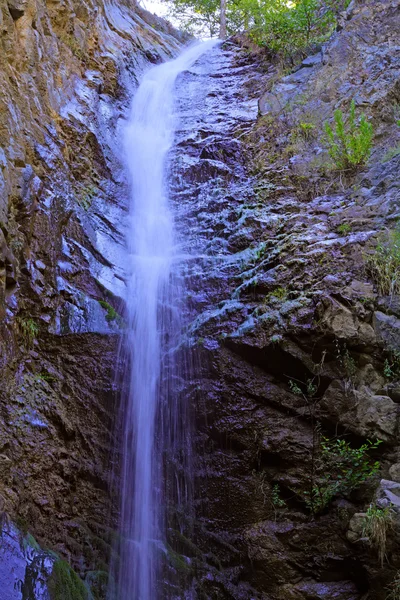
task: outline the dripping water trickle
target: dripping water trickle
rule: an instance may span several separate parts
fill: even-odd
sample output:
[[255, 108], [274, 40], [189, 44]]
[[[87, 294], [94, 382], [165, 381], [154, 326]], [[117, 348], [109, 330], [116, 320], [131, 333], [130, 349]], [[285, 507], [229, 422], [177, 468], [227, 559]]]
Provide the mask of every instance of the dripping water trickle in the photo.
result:
[[[165, 516], [167, 500], [165, 489], [176, 484], [165, 480], [164, 455], [175, 451], [170, 446], [186, 433], [181, 430], [183, 421], [171, 382], [174, 376], [174, 363], [168, 356], [180, 333], [175, 301], [179, 294], [170, 269], [174, 258], [174, 239], [173, 216], [170, 211], [166, 186], [166, 157], [173, 141], [175, 127], [174, 108], [174, 86], [177, 76], [192, 65], [214, 42], [206, 42], [191, 47], [176, 59], [153, 68], [145, 75], [134, 97], [130, 118], [125, 129], [124, 148], [132, 189], [128, 246], [131, 272], [128, 288], [127, 316], [128, 326], [125, 351], [128, 355], [129, 369], [128, 393], [122, 409], [123, 434], [121, 486], [121, 522], [118, 553], [118, 566], [114, 565], [115, 587], [111, 595], [118, 600], [155, 600], [167, 597], [160, 586], [162, 556], [165, 552]], [[177, 478], [175, 497], [185, 494], [185, 483], [181, 484]]]

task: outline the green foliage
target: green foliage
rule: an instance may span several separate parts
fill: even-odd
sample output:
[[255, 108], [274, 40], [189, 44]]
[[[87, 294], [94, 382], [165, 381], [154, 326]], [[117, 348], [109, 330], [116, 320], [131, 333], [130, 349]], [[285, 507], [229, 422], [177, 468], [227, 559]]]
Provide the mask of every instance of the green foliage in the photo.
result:
[[300, 122], [297, 129], [300, 134], [305, 140], [309, 140], [313, 138], [315, 134], [316, 127], [313, 123], [305, 122]]
[[349, 115], [346, 120], [341, 110], [336, 110], [334, 114], [334, 127], [325, 122], [325, 129], [329, 153], [334, 162], [335, 168], [339, 170], [352, 170], [357, 167], [364, 165], [368, 161], [371, 152], [374, 133], [372, 124], [368, 122], [364, 114], [357, 121], [354, 99], [351, 104]]
[[274, 508], [275, 509], [282, 509], [287, 507], [286, 503], [280, 496], [280, 489], [278, 484], [274, 484], [271, 493], [271, 501]]
[[390, 296], [400, 294], [400, 228], [398, 225], [395, 229], [387, 232], [381, 235], [378, 241], [374, 254], [367, 257], [367, 271], [377, 286], [379, 295]]
[[290, 390], [295, 394], [304, 397], [311, 398], [315, 395], [317, 391], [317, 387], [315, 383], [315, 378], [311, 379], [308, 379], [305, 385], [306, 388], [304, 392], [297, 383], [291, 380], [288, 382]]
[[348, 223], [343, 223], [337, 227], [337, 232], [342, 235], [348, 235], [351, 231], [351, 225]]
[[391, 381], [400, 378], [400, 352], [396, 350], [391, 350], [389, 358], [386, 358], [384, 362], [384, 370], [383, 370], [385, 378]]
[[323, 511], [336, 496], [348, 494], [359, 487], [362, 483], [376, 474], [380, 466], [379, 461], [371, 462], [369, 452], [377, 448], [382, 442], [378, 440], [373, 442], [369, 440], [359, 448], [352, 448], [349, 443], [342, 439], [330, 439], [323, 437], [320, 443], [321, 448], [317, 463], [315, 477], [310, 490], [304, 493], [306, 505], [313, 515]]
[[25, 347], [30, 350], [33, 347], [34, 341], [38, 333], [39, 328], [36, 322], [31, 318], [19, 318], [18, 321], [19, 327]]
[[102, 308], [107, 311], [106, 317], [105, 317], [108, 322], [112, 322], [115, 321], [119, 324], [121, 324], [122, 320], [122, 318], [118, 313], [108, 302], [99, 299], [99, 303]]
[[34, 550], [39, 551], [40, 547], [38, 543], [32, 534], [28, 533], [27, 533], [23, 539], [23, 546], [25, 550], [29, 547], [33, 548]]
[[260, 3], [253, 0], [243, 0], [239, 4], [242, 10], [243, 17], [247, 16], [250, 32], [254, 41], [275, 53], [279, 53], [286, 58], [290, 58], [299, 53], [305, 53], [314, 44], [324, 41], [333, 30], [335, 21], [335, 14], [334, 10], [339, 2], [324, 0], [302, 0], [290, 3], [285, 0], [265, 0]]
[[[298, 0], [292, 3], [285, 0], [227, 0], [227, 24], [228, 34], [247, 31], [254, 42], [269, 49], [272, 53], [277, 53], [285, 58], [291, 58], [298, 53], [304, 53], [314, 44], [324, 41], [334, 29], [336, 18], [336, 13], [343, 5], [343, 0]], [[211, 37], [216, 36], [219, 30], [220, 4], [219, 0], [166, 0], [170, 7], [170, 15], [180, 23], [182, 28], [194, 34], [207, 32]]]
[[69, 564], [62, 560], [57, 560], [54, 564], [52, 573], [49, 579], [48, 586], [51, 600], [88, 600], [89, 596], [86, 586]]
[[381, 508], [371, 504], [368, 509], [366, 515], [363, 528], [363, 536], [368, 537], [372, 546], [376, 548], [378, 552], [378, 557], [382, 567], [383, 566], [386, 550], [387, 534], [388, 530], [392, 525], [392, 516], [390, 508]]

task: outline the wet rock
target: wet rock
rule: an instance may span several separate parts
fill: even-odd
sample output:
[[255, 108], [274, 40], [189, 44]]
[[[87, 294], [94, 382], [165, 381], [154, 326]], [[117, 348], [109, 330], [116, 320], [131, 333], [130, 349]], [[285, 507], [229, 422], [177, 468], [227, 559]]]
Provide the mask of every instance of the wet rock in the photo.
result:
[[400, 483], [400, 463], [395, 463], [397, 464], [392, 465], [389, 470], [389, 474], [392, 480], [398, 483]]
[[400, 513], [400, 483], [393, 481], [382, 479], [376, 493], [377, 504], [382, 507], [390, 507]]
[[3, 523], [1, 533], [0, 556], [0, 572], [1, 586], [0, 597], [9, 600], [18, 600], [22, 598], [40, 600], [49, 600], [50, 596], [47, 584], [56, 560], [55, 556], [40, 549], [35, 539], [28, 535], [24, 537], [12, 523]]
[[393, 350], [400, 350], [400, 319], [398, 319], [393, 315], [388, 315], [379, 311], [374, 311], [374, 327], [379, 341], [387, 347]]

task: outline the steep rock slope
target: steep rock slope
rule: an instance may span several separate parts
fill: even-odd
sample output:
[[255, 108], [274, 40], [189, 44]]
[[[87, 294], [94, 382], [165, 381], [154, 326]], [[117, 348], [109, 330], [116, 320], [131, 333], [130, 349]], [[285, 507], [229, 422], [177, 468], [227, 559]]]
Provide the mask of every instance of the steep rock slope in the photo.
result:
[[[191, 228], [190, 246], [193, 256], [186, 272], [190, 280], [189, 303], [194, 318], [188, 334], [199, 350], [199, 376], [187, 391], [197, 409], [198, 447], [197, 487], [200, 518], [197, 541], [207, 564], [189, 547], [196, 563], [199, 597], [226, 598], [384, 600], [400, 565], [398, 561], [398, 361], [399, 340], [398, 287], [388, 297], [380, 285], [381, 274], [372, 267], [387, 252], [396, 254], [394, 229], [399, 209], [399, 56], [398, 35], [400, 13], [399, 2], [352, 2], [332, 40], [288, 76], [280, 78], [273, 66], [263, 75], [248, 52], [226, 45], [209, 77], [215, 84], [207, 88], [207, 77], [195, 71], [185, 84], [196, 88], [199, 111], [188, 114], [179, 136], [173, 189], [181, 221]], [[363, 110], [375, 127], [373, 153], [366, 167], [346, 174], [332, 169], [322, 124], [333, 119], [335, 109], [341, 108], [346, 116], [354, 98], [358, 116]], [[368, 538], [366, 509], [371, 502], [374, 516], [383, 511], [388, 539], [382, 568], [372, 534]], [[358, 475], [360, 463], [348, 457], [371, 438], [382, 442], [369, 452], [368, 475], [360, 486], [346, 468]], [[262, 85], [265, 90], [259, 103], [260, 116], [253, 128], [254, 98]], [[345, 460], [335, 444], [346, 443]], [[374, 460], [381, 462], [374, 476]], [[351, 466], [339, 467], [348, 458]], [[194, 132], [192, 117], [199, 124]]]
[[[0, 508], [4, 525], [3, 559], [9, 561], [2, 572], [14, 573], [12, 560], [32, 562], [32, 543], [24, 541], [19, 550], [14, 531], [6, 525], [11, 517], [23, 533], [33, 534], [39, 542], [76, 566], [81, 573], [105, 568], [111, 536], [109, 493], [112, 419], [115, 413], [114, 369], [123, 321], [118, 312], [122, 309], [124, 294], [124, 224], [127, 207], [127, 188], [117, 127], [128, 110], [134, 86], [147, 66], [176, 55], [184, 40], [167, 24], [130, 3], [26, 0], [2, 0], [0, 7], [0, 271]], [[7, 599], [16, 585], [10, 580]]]

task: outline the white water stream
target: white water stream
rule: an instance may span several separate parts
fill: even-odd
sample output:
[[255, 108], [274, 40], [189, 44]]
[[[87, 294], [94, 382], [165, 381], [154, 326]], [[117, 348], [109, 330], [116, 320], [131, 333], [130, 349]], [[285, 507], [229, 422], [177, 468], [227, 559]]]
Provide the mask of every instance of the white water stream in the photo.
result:
[[166, 597], [160, 586], [161, 563], [165, 548], [163, 526], [166, 507], [163, 457], [179, 425], [178, 403], [167, 397], [169, 415], [167, 420], [160, 415], [160, 402], [169, 394], [166, 379], [174, 375], [163, 373], [164, 357], [179, 333], [170, 329], [176, 328], [177, 319], [171, 319], [175, 292], [171, 288], [171, 265], [174, 259], [174, 227], [166, 187], [166, 156], [173, 143], [176, 117], [174, 113], [174, 86], [177, 76], [192, 65], [199, 57], [216, 43], [212, 41], [195, 45], [185, 51], [177, 59], [152, 68], [145, 76], [134, 97], [130, 118], [125, 129], [124, 150], [130, 175], [132, 191], [128, 247], [131, 264], [131, 276], [129, 284], [127, 349], [131, 367], [128, 400], [124, 408], [124, 437], [122, 473], [120, 562], [117, 571], [115, 596], [119, 600], [155, 600]]

